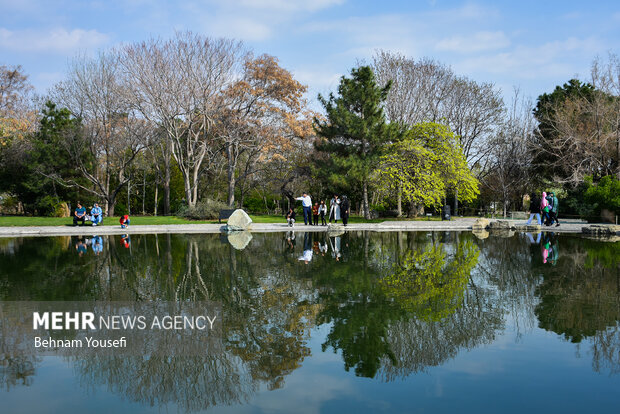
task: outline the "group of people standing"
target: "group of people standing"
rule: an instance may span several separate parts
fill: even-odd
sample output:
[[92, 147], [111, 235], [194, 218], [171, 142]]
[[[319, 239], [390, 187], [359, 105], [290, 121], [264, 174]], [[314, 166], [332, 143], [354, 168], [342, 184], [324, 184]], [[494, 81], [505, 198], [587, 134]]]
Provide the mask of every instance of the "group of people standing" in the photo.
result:
[[[303, 215], [305, 225], [313, 225], [318, 226], [319, 217], [320, 217], [322, 226], [327, 226], [326, 217], [330, 224], [333, 219], [336, 224], [340, 219], [345, 226], [347, 226], [350, 213], [350, 202], [345, 194], [341, 200], [338, 195], [334, 195], [330, 202], [328, 214], [328, 207], [323, 199], [318, 203], [312, 204], [312, 200], [310, 195], [304, 192], [301, 197], [297, 197], [296, 200], [302, 201]], [[291, 206], [285, 216], [290, 227], [293, 227], [296, 217], [294, 206]]]
[[559, 202], [553, 191], [548, 194], [542, 191], [542, 197], [540, 198], [534, 193], [531, 194], [530, 199], [530, 216], [527, 225], [531, 224], [533, 218], [536, 217], [538, 225], [544, 224], [547, 226], [551, 226], [555, 221], [556, 227], [561, 225], [558, 219]]

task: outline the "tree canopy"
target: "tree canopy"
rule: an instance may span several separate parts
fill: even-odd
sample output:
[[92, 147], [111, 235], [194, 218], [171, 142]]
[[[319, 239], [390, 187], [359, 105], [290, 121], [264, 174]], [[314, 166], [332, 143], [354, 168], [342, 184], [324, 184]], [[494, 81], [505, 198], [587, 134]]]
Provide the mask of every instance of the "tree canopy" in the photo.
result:
[[382, 105], [391, 86], [390, 81], [382, 87], [377, 84], [372, 69], [367, 66], [352, 69], [350, 78], [342, 77], [338, 89], [338, 97], [330, 94], [328, 100], [319, 94], [319, 101], [323, 106], [327, 116], [325, 120], [315, 119], [315, 129], [319, 139], [316, 146], [319, 151], [328, 153], [332, 168], [331, 175], [341, 175], [333, 181], [347, 179], [362, 187], [364, 216], [369, 219], [368, 187], [370, 175], [378, 165], [388, 143], [398, 141], [401, 136], [401, 128], [396, 124], [386, 122]]

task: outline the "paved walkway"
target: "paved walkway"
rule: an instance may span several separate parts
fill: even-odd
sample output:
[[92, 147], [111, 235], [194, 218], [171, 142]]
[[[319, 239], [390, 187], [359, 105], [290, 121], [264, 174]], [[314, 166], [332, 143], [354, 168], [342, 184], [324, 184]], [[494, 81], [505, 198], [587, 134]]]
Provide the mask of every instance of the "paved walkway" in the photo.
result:
[[[119, 226], [85, 227], [59, 226], [25, 227], [0, 227], [0, 237], [58, 236], [63, 235], [96, 235], [134, 234], [175, 233], [220, 233], [223, 229], [223, 225], [217, 224], [185, 224], [181, 225], [134, 225], [122, 230]], [[364, 230], [377, 231], [467, 231], [472, 229], [475, 218], [456, 218], [451, 221], [387, 221], [379, 223], [354, 223], [347, 226], [345, 231], [360, 231]], [[266, 232], [283, 232], [291, 229], [286, 223], [253, 223], [250, 230], [257, 233]], [[563, 233], [581, 233], [586, 222], [565, 222], [559, 227], [543, 227], [542, 231], [551, 231]], [[296, 224], [293, 230], [319, 232], [335, 228], [326, 226], [310, 226]], [[512, 225], [525, 225], [526, 220], [506, 220]], [[343, 226], [338, 226], [336, 230], [345, 230]]]

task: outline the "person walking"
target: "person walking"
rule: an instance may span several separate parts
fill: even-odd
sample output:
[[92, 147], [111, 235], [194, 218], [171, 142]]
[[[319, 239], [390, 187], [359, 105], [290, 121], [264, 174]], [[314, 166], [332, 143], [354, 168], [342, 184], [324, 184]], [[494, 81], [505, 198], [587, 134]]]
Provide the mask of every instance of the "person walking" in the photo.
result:
[[548, 225], [549, 215], [549, 203], [547, 199], [547, 194], [546, 192], [542, 192], [542, 196], [540, 204], [541, 211], [542, 217], [542, 222], [547, 225]]
[[555, 221], [556, 223], [556, 227], [561, 225], [560, 224], [560, 223], [557, 216], [558, 213], [559, 203], [559, 201], [557, 197], [556, 198], [554, 192], [552, 190], [547, 198], [547, 199], [549, 203], [549, 225], [551, 226]]
[[340, 202], [341, 202], [337, 195], [334, 195], [330, 202], [330, 206], [329, 223], [331, 223], [332, 219], [337, 223], [338, 220], [340, 220]]
[[324, 200], [321, 200], [319, 208], [319, 212], [321, 219], [321, 225], [324, 226], [326, 225], [326, 221], [325, 217], [327, 213], [327, 207]]
[[347, 226], [350, 212], [350, 203], [346, 195], [343, 195], [341, 203], [341, 215], [344, 226]]
[[313, 225], [316, 226], [318, 226], [319, 211], [319, 204], [317, 203], [316, 202], [312, 208]]
[[290, 228], [294, 226], [296, 214], [293, 208], [291, 207], [287, 213], [286, 216], [287, 222]]
[[533, 218], [536, 217], [538, 225], [542, 225], [540, 211], [541, 213], [541, 200], [537, 197], [535, 193], [532, 193], [530, 197], [530, 209], [529, 207], [530, 215], [528, 222], [527, 220], [527, 225], [531, 224]]
[[304, 225], [308, 225], [309, 221], [311, 226], [312, 222], [311, 215], [312, 202], [311, 197], [305, 192], [303, 192], [301, 197], [297, 197], [296, 200], [298, 200], [302, 201], [303, 212], [304, 220]]

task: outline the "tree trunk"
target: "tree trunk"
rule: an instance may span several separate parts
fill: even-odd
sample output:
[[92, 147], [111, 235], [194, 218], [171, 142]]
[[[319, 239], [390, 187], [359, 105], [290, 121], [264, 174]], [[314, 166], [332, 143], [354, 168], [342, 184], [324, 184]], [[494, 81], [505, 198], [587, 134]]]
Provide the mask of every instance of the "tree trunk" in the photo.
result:
[[227, 203], [230, 208], [234, 207], [235, 196], [234, 192], [235, 188], [235, 163], [233, 160], [232, 147], [232, 143], [227, 143], [226, 148], [226, 153], [228, 160], [227, 167], [228, 189], [228, 196]]
[[153, 215], [156, 216], [157, 216], [158, 212], [158, 187], [159, 186], [155, 185], [154, 194], [154, 208]]
[[397, 215], [398, 217], [402, 217], [402, 185], [399, 181], [397, 192]]
[[364, 181], [363, 186], [363, 208], [364, 212], [363, 212], [365, 220], [366, 219], [370, 219], [369, 205], [368, 200], [368, 186], [367, 181]]
[[115, 210], [115, 205], [116, 201], [115, 199], [111, 200], [106, 199], [106, 204], [107, 216], [110, 217], [114, 216]]
[[165, 169], [163, 185], [164, 195], [164, 199], [163, 214], [166, 216], [170, 214], [170, 183], [171, 179], [170, 160], [170, 153], [164, 156], [164, 171]]
[[456, 188], [455, 191], [454, 207], [454, 211], [452, 212], [452, 216], [457, 216], [458, 208], [458, 188]]

